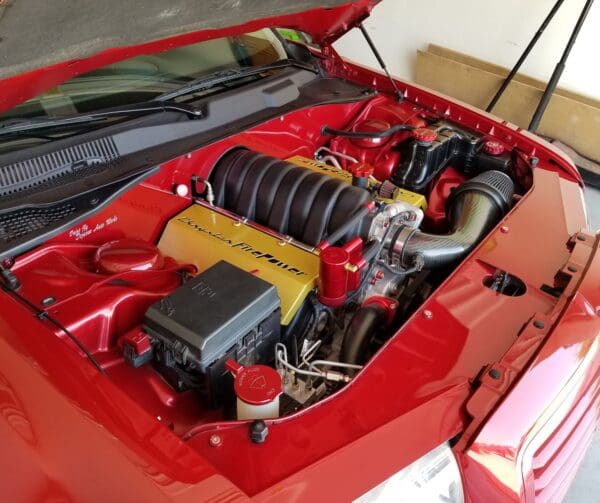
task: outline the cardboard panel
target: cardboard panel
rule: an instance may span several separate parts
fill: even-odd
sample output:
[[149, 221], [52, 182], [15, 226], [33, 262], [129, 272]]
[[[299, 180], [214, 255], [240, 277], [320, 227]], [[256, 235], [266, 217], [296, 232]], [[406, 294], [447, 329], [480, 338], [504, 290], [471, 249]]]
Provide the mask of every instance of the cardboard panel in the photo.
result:
[[[428, 87], [480, 108], [484, 109], [492, 98], [509, 70], [438, 46], [431, 45], [428, 51], [417, 51], [416, 80], [418, 84]], [[600, 142], [598, 142], [598, 133], [600, 126], [600, 102], [565, 90], [557, 90], [552, 98], [538, 130], [539, 134], [558, 139], [572, 147], [581, 154], [595, 160], [600, 160]], [[494, 114], [523, 128], [527, 127], [545, 88], [545, 83], [529, 77], [519, 74], [508, 88], [494, 110]]]
[[[430, 44], [428, 48], [427, 52], [471, 66], [499, 76], [503, 79], [509, 73], [509, 69], [456, 51], [451, 50], [435, 44]], [[600, 108], [600, 101], [574, 92], [562, 89], [560, 87], [556, 89], [555, 94], [563, 96], [572, 99], [576, 101], [580, 101], [596, 108]], [[544, 90], [547, 83], [535, 78], [519, 73], [514, 78], [514, 82], [519, 82], [539, 89]]]

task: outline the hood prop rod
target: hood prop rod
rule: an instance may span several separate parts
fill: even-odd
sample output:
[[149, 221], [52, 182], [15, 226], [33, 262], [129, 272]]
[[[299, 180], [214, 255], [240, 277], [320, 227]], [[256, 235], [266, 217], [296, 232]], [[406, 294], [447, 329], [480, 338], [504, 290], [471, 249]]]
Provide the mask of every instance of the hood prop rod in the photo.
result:
[[367, 31], [363, 23], [359, 23], [358, 27], [370, 48], [373, 54], [377, 60], [379, 65], [386, 75], [393, 88], [399, 102], [404, 99], [404, 96], [397, 86], [396, 83], [388, 70], [386, 65], [381, 55], [375, 45], [373, 41]]
[[536, 45], [541, 36], [556, 14], [564, 1], [565, 0], [558, 0], [553, 7], [521, 55], [517, 62], [503, 82], [501, 86], [489, 104], [486, 109], [487, 113], [492, 111], [508, 86], [512, 81], [527, 58], [532, 50]]
[[577, 39], [581, 29], [592, 6], [594, 0], [587, 0], [578, 19], [560, 60], [557, 64], [540, 101], [529, 126], [528, 130], [532, 132], [536, 131], [553, 94], [558, 84], [564, 70], [571, 51]]
[[[577, 39], [581, 29], [592, 6], [594, 0], [587, 0], [574, 27], [560, 60], [557, 64], [543, 94], [529, 125], [528, 130], [535, 133], [547, 108], [553, 94], [557, 87], [565, 67], [571, 51]], [[500, 87], [485, 110], [491, 112], [523, 64], [562, 5], [565, 0], [557, 0], [552, 8], [512, 69], [502, 83]]]

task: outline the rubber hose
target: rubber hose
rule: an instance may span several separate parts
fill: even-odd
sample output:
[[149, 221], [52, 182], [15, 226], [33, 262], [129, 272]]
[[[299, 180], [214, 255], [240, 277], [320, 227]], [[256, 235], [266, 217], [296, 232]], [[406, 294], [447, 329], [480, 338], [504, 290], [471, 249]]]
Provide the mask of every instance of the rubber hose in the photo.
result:
[[368, 305], [360, 308], [354, 315], [345, 333], [340, 354], [340, 361], [353, 364], [360, 364], [364, 363], [367, 349], [372, 340], [375, 333], [384, 322], [387, 316], [387, 314], [382, 307], [374, 305]]
[[382, 131], [357, 131], [333, 129], [326, 125], [321, 129], [321, 136], [330, 135], [351, 138], [384, 138], [401, 131], [411, 131], [415, 129], [414, 126], [403, 124], [399, 124]]

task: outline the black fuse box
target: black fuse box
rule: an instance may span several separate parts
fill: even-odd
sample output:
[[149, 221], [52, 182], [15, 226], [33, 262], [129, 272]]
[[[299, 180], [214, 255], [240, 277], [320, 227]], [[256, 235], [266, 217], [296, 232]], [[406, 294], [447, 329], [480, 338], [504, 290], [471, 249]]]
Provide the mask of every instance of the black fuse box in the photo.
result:
[[231, 358], [243, 365], [272, 362], [274, 358], [274, 346], [280, 339], [280, 301], [275, 286], [226, 262], [221, 261], [192, 279], [172, 293], [151, 306], [145, 314], [144, 328], [152, 340], [155, 352], [156, 365], [169, 383], [179, 390], [198, 388], [208, 405], [219, 407], [225, 400], [232, 397], [232, 379], [225, 367], [226, 359]]

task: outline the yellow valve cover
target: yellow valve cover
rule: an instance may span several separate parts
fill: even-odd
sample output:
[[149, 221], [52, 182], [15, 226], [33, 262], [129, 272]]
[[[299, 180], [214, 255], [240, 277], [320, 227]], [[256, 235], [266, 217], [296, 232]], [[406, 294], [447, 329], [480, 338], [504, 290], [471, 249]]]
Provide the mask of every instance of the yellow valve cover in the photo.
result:
[[311, 290], [315, 288], [319, 270], [319, 256], [289, 243], [286, 243], [277, 238], [204, 206], [196, 204], [186, 209], [169, 221], [158, 245], [164, 255], [172, 257], [182, 263], [190, 263], [195, 265], [199, 271], [203, 271], [222, 260], [254, 274], [276, 287], [281, 301], [282, 325], [288, 325]]
[[428, 205], [426, 197], [424, 195], [400, 188], [397, 188], [394, 192], [392, 199], [382, 198], [377, 198], [381, 201], [387, 204], [400, 201], [405, 202], [423, 210], [424, 211], [426, 210]]
[[350, 172], [342, 170], [324, 163], [301, 156], [295, 156], [287, 159], [287, 162], [291, 163], [300, 167], [306, 168], [319, 173], [327, 175], [333, 178], [339, 179], [352, 185], [352, 175]]
[[397, 188], [394, 193], [394, 201], [403, 201], [421, 209], [424, 211], [426, 210], [428, 205], [426, 197], [424, 195], [400, 188]]
[[[306, 168], [352, 184], [352, 174], [347, 171], [341, 170], [333, 166], [301, 156], [295, 156], [287, 159], [287, 161], [298, 166]], [[406, 190], [398, 187], [394, 192], [393, 198], [389, 199], [378, 197], [376, 198], [385, 203], [391, 203], [401, 201], [408, 203], [425, 211], [427, 208], [427, 201], [424, 195]]]

